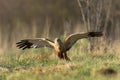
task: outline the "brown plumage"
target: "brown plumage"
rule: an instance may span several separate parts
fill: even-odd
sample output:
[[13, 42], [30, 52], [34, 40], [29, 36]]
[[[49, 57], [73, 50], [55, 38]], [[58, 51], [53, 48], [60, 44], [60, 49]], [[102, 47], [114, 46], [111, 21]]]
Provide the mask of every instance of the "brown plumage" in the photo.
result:
[[63, 43], [59, 38], [55, 38], [54, 42], [48, 39], [43, 38], [31, 39], [27, 39], [21, 40], [21, 41], [16, 43], [17, 47], [24, 50], [25, 49], [34, 48], [47, 47], [54, 48], [57, 56], [61, 59], [71, 60], [68, 58], [68, 57], [66, 52], [75, 44], [77, 40], [90, 37], [98, 37], [102, 36], [102, 32], [89, 32], [85, 33], [78, 33], [72, 34], [67, 37]]

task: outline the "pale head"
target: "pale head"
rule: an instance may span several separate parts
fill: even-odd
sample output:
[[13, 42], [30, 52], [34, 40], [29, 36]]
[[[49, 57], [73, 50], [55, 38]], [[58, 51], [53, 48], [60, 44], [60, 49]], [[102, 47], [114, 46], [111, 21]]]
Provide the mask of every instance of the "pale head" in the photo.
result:
[[60, 39], [59, 38], [55, 38], [55, 41], [53, 42], [61, 44], [62, 43]]
[[54, 44], [55, 42], [55, 47], [56, 51], [60, 52], [64, 50], [64, 47], [62, 42], [59, 38], [55, 38]]

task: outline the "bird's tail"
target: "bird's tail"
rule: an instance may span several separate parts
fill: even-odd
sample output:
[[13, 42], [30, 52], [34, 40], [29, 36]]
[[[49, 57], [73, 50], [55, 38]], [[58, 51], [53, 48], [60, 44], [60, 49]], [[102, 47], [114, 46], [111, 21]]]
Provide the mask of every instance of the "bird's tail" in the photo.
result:
[[88, 35], [90, 37], [100, 37], [104, 34], [101, 32], [89, 32]]

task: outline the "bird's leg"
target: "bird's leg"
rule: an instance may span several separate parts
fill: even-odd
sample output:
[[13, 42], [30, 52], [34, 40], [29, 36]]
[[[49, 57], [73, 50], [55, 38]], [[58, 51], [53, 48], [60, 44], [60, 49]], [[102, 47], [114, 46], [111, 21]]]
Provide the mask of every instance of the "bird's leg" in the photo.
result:
[[64, 59], [66, 59], [66, 61], [70, 61], [70, 60], [67, 55], [66, 53], [62, 53], [63, 60]]
[[67, 55], [66, 53], [58, 53], [58, 57], [61, 59], [65, 59], [66, 61], [70, 61], [70, 60]]

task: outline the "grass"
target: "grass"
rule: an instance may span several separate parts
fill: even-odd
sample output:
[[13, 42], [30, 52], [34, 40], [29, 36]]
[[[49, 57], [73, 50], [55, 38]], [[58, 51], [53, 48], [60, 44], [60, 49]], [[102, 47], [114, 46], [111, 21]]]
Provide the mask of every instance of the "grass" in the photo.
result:
[[[7, 52], [0, 56], [0, 80], [119, 80], [120, 78], [120, 54], [111, 52], [106, 53], [102, 53], [100, 50], [100, 53], [89, 53], [89, 52], [85, 50], [81, 50], [81, 48], [79, 45], [79, 43], [78, 43], [74, 45], [74, 47], [68, 52], [68, 56], [72, 59], [71, 60], [70, 62], [63, 60], [58, 59], [58, 57], [54, 55], [54, 51], [53, 50], [48, 48], [40, 49], [25, 50], [25, 51], [18, 50], [17, 52]], [[110, 69], [114, 70], [114, 72], [108, 73], [103, 72], [105, 71], [101, 71], [105, 69]]]

